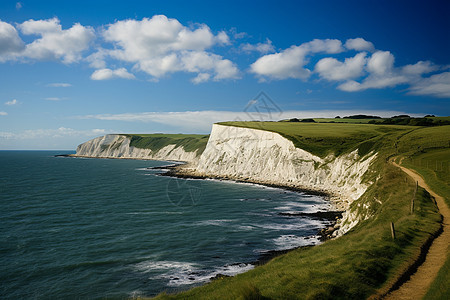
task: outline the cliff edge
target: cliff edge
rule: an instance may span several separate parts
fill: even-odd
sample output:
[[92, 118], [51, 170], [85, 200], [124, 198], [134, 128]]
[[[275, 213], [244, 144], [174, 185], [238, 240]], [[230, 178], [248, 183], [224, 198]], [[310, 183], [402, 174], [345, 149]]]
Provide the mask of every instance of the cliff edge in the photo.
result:
[[[362, 219], [367, 219], [371, 215], [365, 215], [360, 212], [350, 211], [350, 205], [364, 193], [371, 183], [364, 180], [364, 175], [377, 155], [371, 152], [363, 156], [359, 155], [357, 150], [337, 156], [331, 154], [323, 158], [294, 146], [293, 142], [277, 133], [258, 129], [237, 127], [218, 124], [214, 124], [205, 148], [199, 142], [197, 150], [191, 147], [188, 152], [177, 140], [166, 142], [166, 145], [154, 149], [133, 146], [132, 136], [128, 135], [112, 134], [96, 138], [78, 146], [75, 156], [84, 157], [167, 160], [181, 161], [189, 163], [179, 171], [186, 175], [206, 177], [216, 177], [255, 182], [324, 192], [330, 195], [332, 202], [337, 210], [344, 211], [343, 216], [338, 225], [339, 230], [335, 231], [334, 235], [342, 235], [353, 227]], [[149, 135], [150, 143], [159, 137]]]

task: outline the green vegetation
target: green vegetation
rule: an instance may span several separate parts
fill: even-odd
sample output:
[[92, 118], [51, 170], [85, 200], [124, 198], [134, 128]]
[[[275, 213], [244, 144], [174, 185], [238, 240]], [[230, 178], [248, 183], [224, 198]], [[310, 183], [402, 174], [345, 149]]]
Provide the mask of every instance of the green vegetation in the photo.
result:
[[423, 118], [414, 118], [407, 116], [394, 116], [390, 118], [382, 118], [374, 116], [365, 116], [366, 118], [349, 117], [339, 118], [314, 118], [315, 122], [326, 123], [350, 123], [361, 124], [396, 125], [423, 126], [435, 126], [450, 125], [450, 117], [433, 117], [427, 116]]
[[[403, 152], [405, 152], [402, 164], [408, 168], [415, 170], [424, 178], [426, 182], [435, 192], [444, 197], [447, 204], [450, 208], [450, 126], [426, 128], [420, 130], [414, 131], [402, 137], [399, 141], [399, 149]], [[448, 255], [446, 262], [439, 272], [437, 277], [431, 286], [425, 298], [428, 299], [450, 299], [450, 256]], [[447, 252], [450, 253], [450, 246]]]
[[371, 119], [373, 118], [365, 119], [360, 119], [340, 118], [314, 118], [315, 121], [321, 123], [343, 123], [362, 124], [366, 124], [373, 120], [380, 120], [378, 119]]
[[[409, 202], [415, 186], [411, 179], [405, 184], [405, 175], [393, 166], [386, 164], [383, 171], [385, 177], [376, 183], [376, 188], [386, 192], [378, 192], [374, 189], [366, 195], [364, 200], [368, 201], [375, 196], [384, 205], [374, 206], [376, 217], [363, 222], [348, 234], [338, 239], [329, 241], [319, 246], [294, 250], [246, 273], [214, 281], [206, 285], [175, 295], [161, 295], [156, 299], [253, 299], [246, 297], [250, 290], [254, 290], [253, 295], [266, 297], [272, 299], [363, 299], [374, 293], [387, 281], [392, 280], [400, 269], [405, 268], [409, 262], [410, 257], [415, 256], [418, 248], [430, 235], [439, 228], [439, 218], [436, 208], [426, 192], [421, 189], [417, 197], [417, 214], [409, 215]], [[392, 241], [389, 225], [390, 220], [396, 223], [397, 239]], [[243, 289], [244, 285], [252, 288]]]
[[[295, 145], [323, 157], [329, 153], [347, 153], [356, 149], [364, 154], [371, 150], [377, 150], [378, 156], [371, 168], [373, 173], [365, 175], [375, 182], [362, 197], [352, 204], [351, 210], [372, 216], [362, 221], [345, 235], [338, 239], [328, 241], [318, 246], [294, 250], [248, 272], [232, 277], [215, 280], [205, 285], [175, 295], [161, 294], [155, 299], [364, 299], [374, 294], [386, 292], [399, 276], [413, 264], [420, 254], [420, 248], [440, 229], [440, 215], [428, 192], [420, 187], [415, 195], [415, 212], [410, 214], [410, 201], [414, 194], [415, 184], [412, 179], [387, 161], [392, 157], [404, 158], [403, 164], [420, 172], [425, 178], [429, 185], [448, 200], [450, 150], [449, 143], [450, 126], [434, 127], [414, 127], [408, 126], [337, 124], [270, 122], [228, 122], [220, 124], [252, 128], [277, 132], [293, 141]], [[450, 260], [448, 259], [431, 288], [428, 295], [432, 299], [449, 299], [449, 276]], [[396, 239], [391, 239], [390, 222], [394, 222], [396, 230]]]
[[[429, 290], [423, 299], [434, 300], [446, 300], [450, 299], [450, 258], [447, 259], [444, 265], [440, 270], [437, 277], [431, 285]], [[450, 247], [449, 247], [447, 253], [450, 253]]]
[[360, 155], [364, 155], [372, 150], [376, 150], [379, 145], [378, 141], [382, 140], [384, 137], [393, 133], [407, 132], [413, 129], [407, 126], [388, 126], [361, 124], [355, 124], [341, 123], [337, 124], [289, 122], [224, 122], [219, 124], [231, 126], [250, 128], [275, 132], [280, 134], [293, 142], [295, 146], [323, 158], [332, 153], [337, 156], [343, 153], [347, 153], [352, 151], [358, 149]]
[[197, 150], [197, 155], [200, 155], [204, 150], [208, 141], [209, 135], [186, 134], [127, 134], [126, 136], [130, 137], [131, 141], [129, 145], [137, 148], [150, 149], [153, 151], [157, 151], [168, 145], [174, 144], [177, 147], [182, 146], [186, 152], [193, 152]]

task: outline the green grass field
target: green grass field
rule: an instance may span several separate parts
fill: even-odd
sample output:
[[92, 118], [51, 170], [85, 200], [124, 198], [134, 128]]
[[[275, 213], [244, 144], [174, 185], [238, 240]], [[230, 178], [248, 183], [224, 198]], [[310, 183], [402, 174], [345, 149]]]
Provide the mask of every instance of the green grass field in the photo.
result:
[[371, 121], [374, 120], [381, 120], [379, 119], [357, 119], [339, 118], [314, 118], [315, 121], [321, 123], [342, 123], [361, 124], [366, 124]]
[[[340, 118], [314, 118], [314, 121], [321, 123], [345, 123], [362, 124], [366, 124], [370, 122], [371, 121], [382, 121], [387, 119], [388, 118], [374, 119], [369, 118], [367, 119], [360, 119]], [[433, 122], [446, 121], [450, 121], [450, 117], [446, 116], [448, 117], [428, 117], [428, 118], [433, 120]]]
[[[343, 237], [328, 241], [318, 246], [294, 250], [248, 272], [233, 277], [216, 280], [203, 286], [173, 295], [161, 294], [155, 299], [364, 299], [370, 296], [384, 291], [413, 263], [420, 253], [420, 247], [440, 228], [440, 217], [437, 208], [426, 191], [419, 187], [415, 200], [415, 213], [410, 215], [410, 201], [414, 194], [415, 183], [408, 176], [388, 162], [389, 157], [404, 157], [404, 165], [417, 171], [424, 176], [429, 185], [448, 200], [450, 182], [448, 161], [450, 157], [449, 138], [450, 126], [432, 127], [323, 123], [273, 122], [229, 122], [220, 124], [267, 130], [279, 133], [294, 142], [296, 146], [323, 157], [331, 153], [337, 155], [358, 149], [362, 155], [372, 150], [378, 151], [378, 156], [371, 168], [376, 174], [376, 181], [361, 198], [352, 204], [351, 208], [354, 212], [364, 207], [374, 216], [361, 222]], [[445, 264], [427, 295], [431, 299], [449, 299], [449, 275], [450, 259]], [[390, 222], [394, 222], [396, 229], [396, 240], [391, 239]]]
[[378, 142], [388, 135], [405, 133], [418, 127], [394, 125], [380, 125], [362, 124], [340, 123], [313, 123], [281, 122], [223, 122], [222, 125], [250, 128], [269, 131], [278, 133], [293, 142], [296, 147], [300, 148], [323, 158], [332, 153], [337, 156], [358, 149], [360, 155], [363, 155], [372, 150], [375, 150], [382, 144]]
[[153, 151], [157, 151], [168, 145], [174, 144], [177, 146], [182, 146], [186, 152], [192, 152], [197, 151], [197, 155], [200, 155], [204, 150], [208, 141], [209, 135], [186, 134], [127, 134], [126, 136], [130, 137], [131, 141], [129, 145], [137, 148], [150, 149]]

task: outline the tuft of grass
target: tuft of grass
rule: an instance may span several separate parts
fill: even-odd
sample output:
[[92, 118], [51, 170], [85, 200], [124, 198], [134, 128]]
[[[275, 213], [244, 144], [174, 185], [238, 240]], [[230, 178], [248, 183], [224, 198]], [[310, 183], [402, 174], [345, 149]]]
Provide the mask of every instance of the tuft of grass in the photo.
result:
[[[248, 300], [262, 300], [269, 299], [263, 296], [262, 296], [260, 291], [256, 286], [249, 282], [244, 282], [236, 289], [239, 291], [240, 295], [237, 299]], [[224, 298], [226, 297], [224, 294]]]

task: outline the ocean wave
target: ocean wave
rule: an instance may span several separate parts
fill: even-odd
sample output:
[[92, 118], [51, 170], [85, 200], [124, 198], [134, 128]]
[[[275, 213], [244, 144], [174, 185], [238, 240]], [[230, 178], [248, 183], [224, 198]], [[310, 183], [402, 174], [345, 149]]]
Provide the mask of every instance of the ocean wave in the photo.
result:
[[232, 264], [219, 267], [212, 271], [197, 270], [188, 272], [183, 271], [172, 274], [168, 276], [161, 276], [169, 279], [168, 286], [175, 286], [188, 285], [207, 282], [218, 275], [233, 276], [250, 270], [254, 268], [254, 265], [250, 264], [242, 263]]
[[235, 220], [223, 219], [215, 219], [213, 220], [206, 220], [197, 222], [193, 225], [198, 226], [225, 226], [227, 223], [232, 222]]
[[295, 248], [303, 246], [314, 245], [316, 245], [320, 243], [319, 237], [315, 236], [307, 237], [303, 237], [292, 235], [282, 235], [274, 239], [272, 239], [272, 241], [276, 247], [276, 250], [283, 250]]
[[272, 230], [293, 230], [308, 229], [316, 227], [322, 227], [325, 222], [319, 221], [321, 220], [307, 219], [300, 219], [302, 220], [298, 222], [284, 223], [276, 223], [254, 224], [250, 224], [251, 226]]
[[190, 272], [194, 270], [195, 270], [198, 265], [199, 264], [190, 263], [186, 262], [168, 261], [146, 261], [133, 265], [135, 269], [141, 272], [147, 273], [150, 272], [157, 270], [180, 270], [184, 272]]
[[241, 199], [237, 199], [242, 202], [243, 201], [260, 201], [264, 202], [271, 201], [271, 199], [259, 198], [239, 198]]
[[248, 230], [253, 230], [255, 227], [254, 226], [246, 225], [239, 225], [235, 227], [238, 228], [239, 230], [250, 231]]
[[275, 207], [274, 210], [279, 211], [293, 213], [299, 212], [308, 213], [312, 213], [320, 211], [326, 211], [330, 209], [330, 205], [327, 203], [316, 203], [314, 204], [302, 202], [287, 201], [289, 202], [284, 202], [279, 206]]
[[188, 285], [207, 282], [219, 274], [229, 276], [233, 276], [245, 272], [254, 268], [254, 265], [246, 263], [231, 264], [219, 267], [212, 270], [207, 270], [203, 268], [198, 264], [186, 262], [168, 261], [146, 261], [134, 265], [134, 269], [140, 272], [146, 273], [155, 272], [161, 273], [151, 277], [155, 279], [163, 279], [167, 280], [167, 286], [175, 286]]

